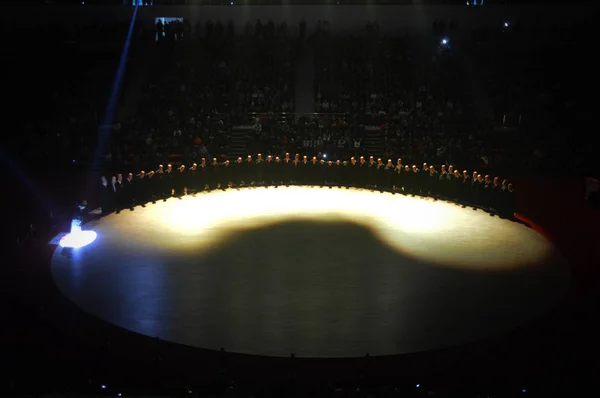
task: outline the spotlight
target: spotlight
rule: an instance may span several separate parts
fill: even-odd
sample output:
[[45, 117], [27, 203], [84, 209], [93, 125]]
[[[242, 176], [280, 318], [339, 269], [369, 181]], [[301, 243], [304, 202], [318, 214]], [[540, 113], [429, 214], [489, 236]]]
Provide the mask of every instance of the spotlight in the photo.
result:
[[416, 388], [420, 388], [420, 384], [416, 384]]
[[509, 25], [509, 23], [508, 22], [504, 22], [504, 27], [508, 27]]
[[448, 39], [444, 38], [443, 40], [442, 38], [442, 44], [445, 45], [448, 43]]
[[327, 158], [327, 154], [323, 154], [323, 157], [324, 159]]
[[[66, 235], [59, 241], [59, 245], [64, 248], [68, 248], [77, 249], [87, 245], [91, 243], [95, 240], [97, 236], [96, 232], [92, 231], [72, 231], [71, 233]], [[100, 388], [104, 389], [107, 387], [103, 384]]]
[[101, 389], [106, 389], [106, 385], [101, 385]]
[[230, 5], [234, 5], [234, 2], [232, 1], [231, 0]]

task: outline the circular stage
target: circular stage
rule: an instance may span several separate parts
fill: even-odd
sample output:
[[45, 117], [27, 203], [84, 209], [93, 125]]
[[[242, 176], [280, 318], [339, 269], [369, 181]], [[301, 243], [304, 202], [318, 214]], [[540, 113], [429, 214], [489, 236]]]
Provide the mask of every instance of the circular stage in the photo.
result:
[[196, 347], [257, 355], [312, 357], [349, 357], [399, 354], [441, 348], [491, 337], [514, 329], [548, 312], [566, 293], [570, 284], [570, 269], [548, 240], [526, 226], [446, 202], [365, 190], [292, 186], [275, 188], [232, 189], [171, 199], [109, 215], [83, 228], [97, 232], [97, 239], [88, 246], [66, 252], [58, 247], [52, 258], [52, 275], [63, 294], [86, 311], [106, 321], [138, 333]]

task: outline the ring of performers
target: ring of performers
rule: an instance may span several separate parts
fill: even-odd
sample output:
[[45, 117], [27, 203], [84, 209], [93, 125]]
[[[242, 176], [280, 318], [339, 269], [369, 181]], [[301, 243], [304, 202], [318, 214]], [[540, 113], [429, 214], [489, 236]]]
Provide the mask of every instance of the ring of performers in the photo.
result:
[[396, 194], [430, 197], [436, 200], [452, 201], [465, 207], [479, 208], [492, 214], [512, 219], [515, 211], [515, 193], [513, 185], [505, 179], [466, 170], [460, 171], [453, 165], [441, 164], [438, 169], [433, 165], [403, 165], [402, 159], [388, 160], [361, 157], [357, 159], [353, 157], [348, 161], [328, 161], [296, 154], [292, 157], [287, 152], [283, 158], [277, 156], [249, 155], [244, 159], [240, 157], [233, 161], [218, 162], [217, 158], [209, 159], [202, 158], [199, 165], [195, 163], [188, 167], [184, 165], [174, 168], [172, 164], [158, 166], [157, 170], [141, 171], [135, 175], [130, 172], [125, 179], [121, 173], [109, 178], [101, 176], [101, 207], [105, 213], [172, 197], [216, 190], [245, 187], [276, 187], [286, 185], [304, 185], [371, 189]]

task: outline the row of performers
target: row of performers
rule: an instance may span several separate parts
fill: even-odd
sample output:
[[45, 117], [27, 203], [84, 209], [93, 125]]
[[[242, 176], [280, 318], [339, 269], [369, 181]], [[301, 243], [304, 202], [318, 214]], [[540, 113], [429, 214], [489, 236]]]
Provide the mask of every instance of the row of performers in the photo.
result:
[[352, 158], [348, 161], [328, 161], [296, 156], [292, 159], [288, 153], [284, 158], [268, 156], [265, 160], [260, 153], [254, 160], [251, 155], [245, 159], [239, 158], [234, 162], [226, 161], [221, 163], [215, 158], [209, 163], [204, 159], [188, 168], [183, 165], [176, 169], [168, 164], [166, 170], [161, 164], [156, 171], [142, 171], [135, 177], [131, 172], [124, 180], [120, 174], [109, 181], [102, 176], [103, 194], [103, 204], [108, 208], [126, 207], [136, 203], [143, 203], [159, 198], [183, 195], [189, 192], [199, 192], [232, 187], [276, 185], [318, 185], [360, 187], [416, 195], [430, 196], [474, 206], [509, 217], [514, 213], [514, 192], [512, 184], [498, 178], [465, 171], [461, 173], [452, 166], [442, 165], [439, 171], [433, 166], [428, 166], [425, 162], [421, 167], [404, 165], [399, 158], [395, 164], [389, 159], [386, 164], [380, 159]]

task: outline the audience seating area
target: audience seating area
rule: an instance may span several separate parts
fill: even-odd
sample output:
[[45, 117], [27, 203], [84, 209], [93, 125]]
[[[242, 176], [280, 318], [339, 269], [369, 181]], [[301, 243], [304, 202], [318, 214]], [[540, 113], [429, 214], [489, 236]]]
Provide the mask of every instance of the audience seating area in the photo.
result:
[[581, 92], [592, 72], [591, 65], [587, 62], [588, 48], [594, 36], [594, 28], [588, 23], [575, 23], [546, 27], [527, 25], [520, 21], [508, 21], [496, 28], [482, 29], [472, 32], [470, 49], [493, 107], [495, 124], [510, 132], [518, 130], [520, 138], [516, 141], [509, 132], [505, 138], [514, 142], [504, 144], [519, 148], [528, 155], [528, 161], [522, 166], [539, 170], [557, 171], [585, 166], [589, 170], [590, 162], [583, 159], [590, 156], [590, 150], [586, 148], [588, 140], [585, 123], [591, 123], [593, 106]]
[[316, 80], [315, 105], [318, 112], [347, 112], [363, 116], [362, 124], [381, 127], [369, 130], [371, 136], [384, 135], [373, 139], [377, 142], [371, 150], [373, 155], [388, 158], [401, 156], [409, 162], [458, 162], [484, 168], [489, 166], [482, 160], [484, 148], [477, 141], [479, 130], [468, 78], [462, 69], [462, 58], [449, 43], [443, 44], [433, 37], [405, 34], [392, 37], [380, 34], [376, 24], [367, 26], [366, 31], [359, 37], [333, 37], [321, 32], [315, 57]]
[[160, 36], [154, 52], [156, 59], [150, 69], [135, 116], [126, 130], [119, 135], [121, 158], [150, 161], [155, 160], [176, 165], [198, 161], [202, 157], [226, 158], [230, 155], [232, 122], [229, 115], [241, 115], [251, 113], [294, 112], [294, 76], [295, 38], [288, 34], [285, 24], [277, 26], [273, 23], [250, 25], [242, 32], [237, 34], [231, 25], [226, 27], [220, 23], [197, 26], [193, 35], [183, 23], [173, 22], [157, 26], [157, 31], [168, 33]]

